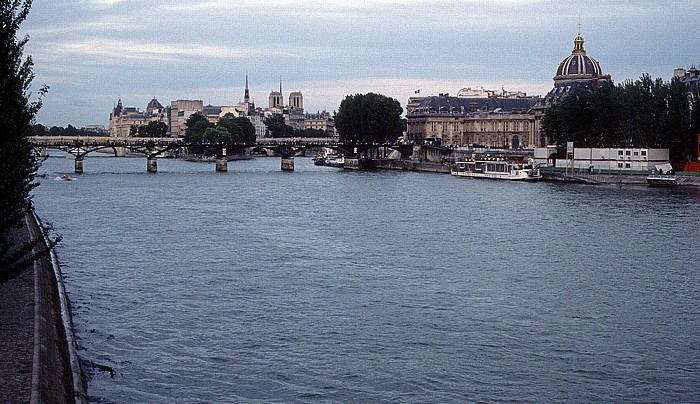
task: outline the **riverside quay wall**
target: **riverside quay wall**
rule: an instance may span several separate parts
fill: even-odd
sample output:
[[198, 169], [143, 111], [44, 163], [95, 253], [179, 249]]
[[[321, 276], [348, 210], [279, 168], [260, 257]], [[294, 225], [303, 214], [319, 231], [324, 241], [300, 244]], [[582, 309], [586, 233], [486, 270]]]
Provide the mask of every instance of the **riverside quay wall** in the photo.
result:
[[[86, 384], [80, 365], [70, 317], [68, 301], [54, 251], [50, 252], [35, 261], [17, 277], [0, 285], [0, 403], [88, 403]], [[13, 229], [11, 234], [17, 246], [35, 237], [42, 237], [39, 221], [32, 212], [25, 216], [23, 228]]]
[[[368, 161], [368, 166], [372, 168], [396, 170], [442, 173], [450, 174], [452, 165], [423, 161], [392, 159], [372, 159]], [[360, 164], [357, 163], [356, 159], [350, 159], [346, 158], [345, 168], [359, 168]]]

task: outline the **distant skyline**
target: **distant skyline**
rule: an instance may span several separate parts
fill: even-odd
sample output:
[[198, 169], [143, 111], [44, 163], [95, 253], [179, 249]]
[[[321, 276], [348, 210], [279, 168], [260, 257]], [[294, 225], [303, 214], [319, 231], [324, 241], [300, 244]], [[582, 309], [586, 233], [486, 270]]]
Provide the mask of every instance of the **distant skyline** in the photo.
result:
[[120, 97], [124, 105], [143, 109], [154, 95], [164, 105], [175, 99], [200, 99], [211, 105], [231, 105], [242, 101], [247, 71], [251, 98], [258, 106], [267, 107], [269, 92], [279, 89], [280, 76], [286, 103], [289, 92], [300, 90], [304, 96], [305, 111], [336, 110], [345, 95], [374, 91], [398, 99], [405, 109], [407, 99], [420, 89], [420, 95], [455, 94], [464, 87], [526, 91], [528, 95], [545, 95], [552, 87], [557, 64], [571, 53], [579, 23], [587, 52], [616, 83], [637, 79], [643, 74], [670, 80], [676, 67], [700, 66], [700, 0], [657, 1], [617, 0], [610, 1], [498, 0], [485, 1], [465, 0], [424, 1], [412, 0], [343, 1], [269, 0], [265, 2], [214, 0], [193, 1], [167, 0], [142, 1], [122, 0], [34, 0], [32, 10], [21, 31], [31, 36], [24, 53], [34, 59], [34, 94], [43, 83], [51, 86], [36, 122], [51, 126], [108, 124], [109, 113]]

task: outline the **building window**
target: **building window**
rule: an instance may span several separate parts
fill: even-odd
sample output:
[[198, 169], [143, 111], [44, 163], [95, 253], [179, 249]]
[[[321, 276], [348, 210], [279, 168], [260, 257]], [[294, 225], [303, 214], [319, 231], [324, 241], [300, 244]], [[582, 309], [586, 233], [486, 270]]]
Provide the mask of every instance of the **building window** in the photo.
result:
[[623, 163], [618, 163], [618, 168], [623, 168]]
[[642, 152], [641, 150], [641, 155], [644, 156], [648, 155], [647, 154], [647, 153], [644, 149]]
[[634, 154], [634, 156], [638, 156], [639, 154], [639, 152], [635, 151]]
[[626, 163], [625, 166], [625, 168], [631, 168], [631, 167], [630, 163]]
[[630, 156], [631, 155], [631, 151], [627, 150], [626, 153], [627, 156]]
[[624, 154], [622, 150], [619, 150], [618, 153], [619, 156], [623, 156], [623, 154]]

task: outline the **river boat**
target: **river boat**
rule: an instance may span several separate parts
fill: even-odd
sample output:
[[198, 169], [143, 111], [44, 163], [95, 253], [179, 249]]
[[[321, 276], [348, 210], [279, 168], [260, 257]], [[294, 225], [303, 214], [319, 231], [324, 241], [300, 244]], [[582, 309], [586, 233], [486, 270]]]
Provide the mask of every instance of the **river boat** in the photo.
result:
[[678, 177], [675, 175], [651, 175], [646, 178], [647, 184], [651, 186], [664, 187], [673, 187], [678, 185]]
[[540, 179], [539, 169], [532, 167], [534, 166], [511, 161], [503, 160], [483, 160], [461, 161], [456, 162], [451, 171], [452, 176], [464, 177], [494, 179], [507, 180], [532, 181]]
[[323, 166], [338, 167], [343, 167], [345, 162], [343, 154], [336, 154], [331, 152], [330, 149], [325, 149], [324, 151], [319, 153], [315, 156], [313, 160], [315, 165]]
[[646, 177], [647, 184], [651, 186], [666, 187], [672, 187], [678, 185], [678, 178], [675, 174], [675, 171], [670, 163], [665, 163], [663, 164], [655, 165], [655, 170], [652, 171], [651, 175]]
[[344, 157], [345, 156], [339, 155], [330, 155], [326, 157], [326, 161], [325, 165], [332, 167], [344, 167], [345, 162]]

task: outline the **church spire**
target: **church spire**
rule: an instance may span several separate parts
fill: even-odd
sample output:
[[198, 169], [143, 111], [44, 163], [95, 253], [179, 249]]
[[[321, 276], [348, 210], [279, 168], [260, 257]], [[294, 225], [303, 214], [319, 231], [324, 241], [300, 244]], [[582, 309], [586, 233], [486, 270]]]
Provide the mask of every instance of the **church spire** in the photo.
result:
[[245, 103], [249, 103], [250, 101], [249, 91], [248, 80], [248, 75], [246, 71], [246, 80], [244, 96], [244, 101]]

